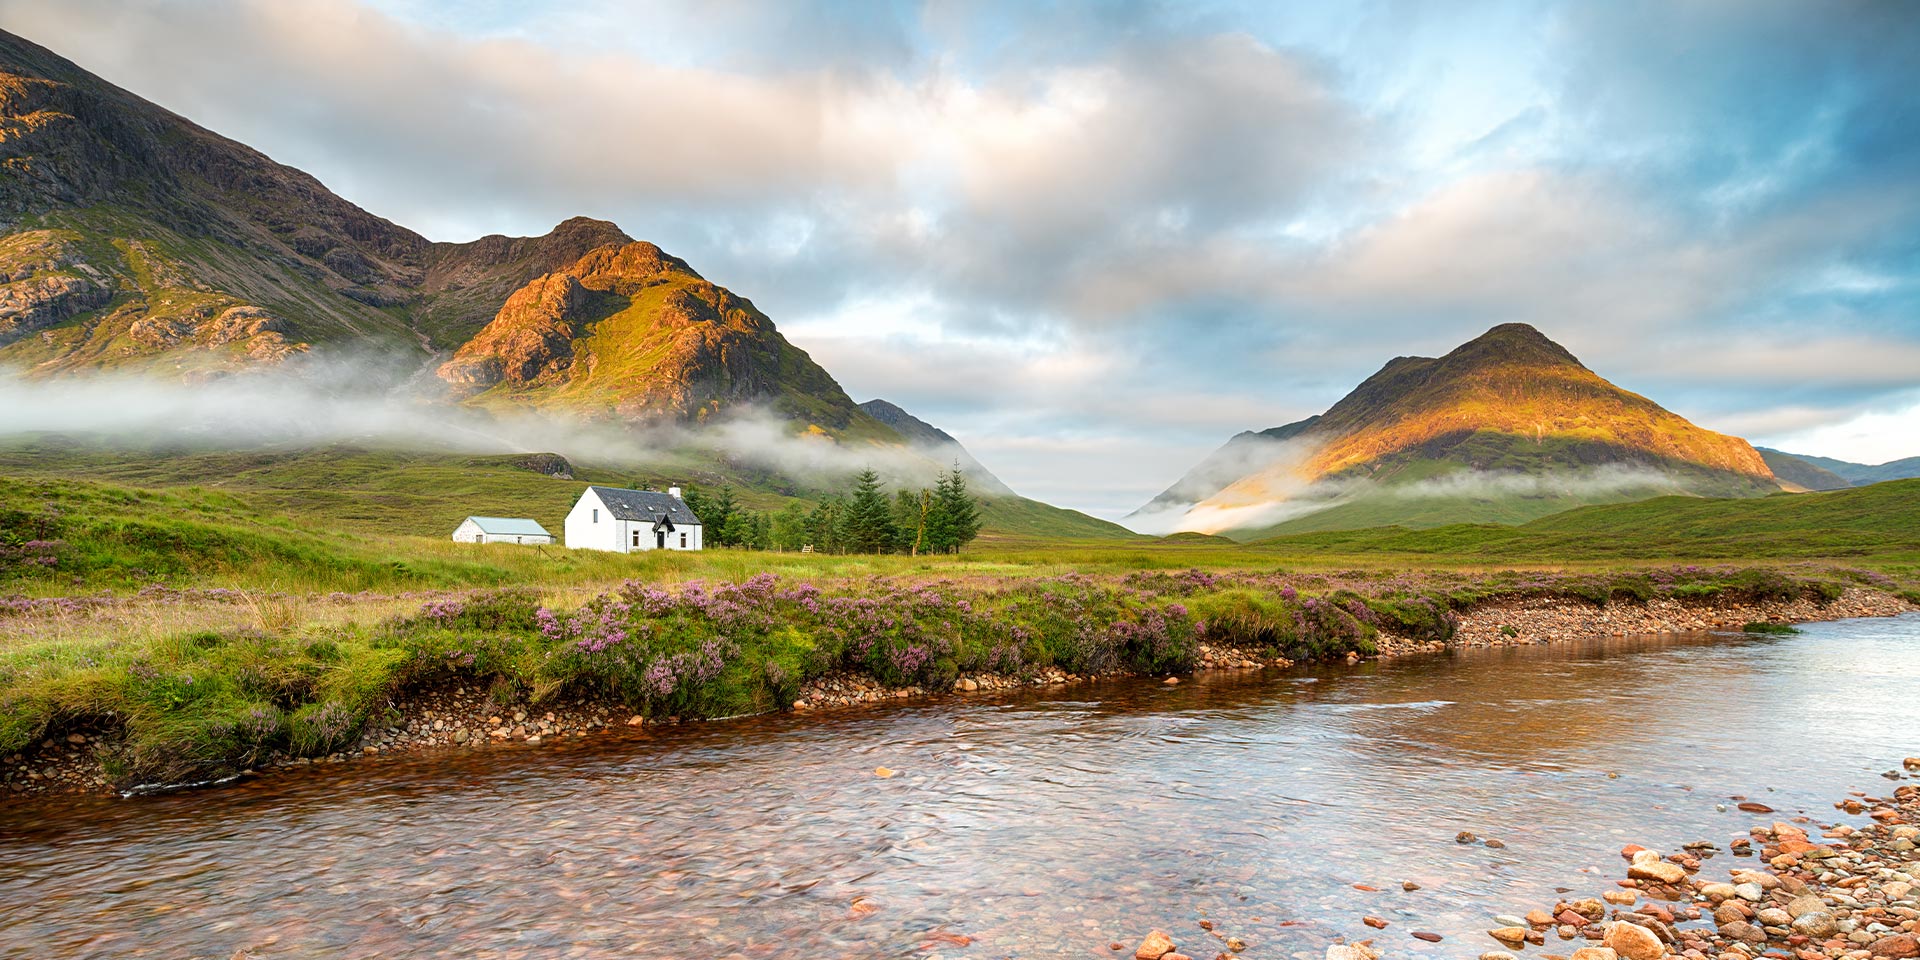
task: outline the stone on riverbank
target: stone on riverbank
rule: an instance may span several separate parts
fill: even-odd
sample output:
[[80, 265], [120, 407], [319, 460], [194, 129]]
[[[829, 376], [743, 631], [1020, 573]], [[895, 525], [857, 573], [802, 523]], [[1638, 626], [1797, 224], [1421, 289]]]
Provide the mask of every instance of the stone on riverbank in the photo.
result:
[[1490, 936], [1505, 946], [1515, 949], [1522, 949], [1526, 943], [1528, 932], [1527, 928], [1516, 926], [1508, 926], [1487, 931]]
[[1900, 934], [1882, 938], [1872, 943], [1868, 948], [1869, 953], [1875, 958], [1889, 958], [1889, 960], [1903, 960], [1920, 956], [1920, 943], [1913, 934]]
[[1659, 938], [1645, 928], [1635, 924], [1617, 920], [1607, 928], [1602, 944], [1626, 960], [1660, 960], [1665, 954], [1665, 949]]
[[1176, 945], [1165, 930], [1153, 929], [1142, 941], [1134, 953], [1135, 960], [1158, 960], [1175, 951]]

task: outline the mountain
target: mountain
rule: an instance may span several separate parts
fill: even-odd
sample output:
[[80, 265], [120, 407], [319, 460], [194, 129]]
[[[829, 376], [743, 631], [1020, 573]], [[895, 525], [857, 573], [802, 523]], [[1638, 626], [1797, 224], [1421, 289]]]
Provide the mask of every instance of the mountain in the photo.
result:
[[1239, 479], [1271, 468], [1287, 460], [1296, 447], [1289, 442], [1301, 436], [1320, 421], [1320, 415], [1315, 415], [1304, 420], [1260, 431], [1246, 431], [1239, 434], [1191, 468], [1174, 484], [1129, 516], [1137, 517], [1183, 511], [1212, 497]]
[[[386, 391], [420, 411], [455, 402], [471, 409], [416, 442], [422, 456], [445, 456], [443, 432], [482, 436], [470, 411], [530, 410], [603, 423], [594, 439], [574, 439], [589, 458], [640, 448], [641, 460], [600, 466], [616, 476], [652, 469], [663, 479], [727, 483], [770, 497], [818, 495], [860, 457], [876, 457], [901, 484], [927, 480], [954, 457], [942, 448], [938, 460], [855, 404], [829, 373], [786, 339], [752, 302], [704, 279], [692, 266], [602, 220], [576, 216], [538, 237], [489, 236], [462, 243], [435, 242], [338, 197], [317, 180], [129, 92], [22, 38], [0, 31], [0, 369], [32, 379], [81, 378], [111, 370], [189, 382], [245, 376], [248, 384], [316, 381], [336, 394]], [[1131, 537], [1117, 525], [1018, 497], [982, 469], [983, 515], [991, 532], [1040, 537]], [[669, 422], [693, 428], [746, 411], [773, 414], [779, 438], [757, 433], [757, 418], [738, 442], [710, 435], [669, 449], [622, 431], [627, 424]], [[131, 469], [164, 473], [173, 466], [164, 450], [124, 450]], [[261, 455], [238, 439], [220, 470]]]
[[861, 412], [830, 375], [785, 339], [752, 303], [700, 277], [689, 265], [601, 220], [571, 218], [540, 238], [490, 236], [466, 243], [436, 243], [339, 198], [313, 178], [127, 92], [20, 37], [0, 32], [0, 363], [42, 378], [112, 368], [194, 379], [267, 370], [312, 352], [350, 355], [359, 367], [387, 368], [390, 382], [435, 363], [456, 397], [472, 397], [476, 405], [552, 408], [603, 419], [698, 422], [722, 410], [751, 405], [839, 437], [898, 443], [899, 437]]
[[1393, 524], [1428, 526], [1465, 521], [1519, 522], [1585, 503], [1622, 501], [1665, 493], [1747, 497], [1781, 489], [1761, 456], [1743, 440], [1708, 431], [1598, 376], [1559, 345], [1524, 323], [1500, 325], [1440, 358], [1397, 357], [1320, 416], [1259, 433], [1238, 436], [1129, 518], [1142, 529], [1228, 532], [1243, 537], [1293, 531]]
[[1853, 485], [1849, 480], [1830, 470], [1816, 465], [1805, 458], [1761, 447], [1756, 449], [1775, 476], [1784, 485], [1790, 485], [1802, 491], [1821, 491], [1845, 488]]
[[[440, 378], [477, 403], [566, 409], [589, 417], [603, 416], [628, 421], [700, 421], [745, 404], [768, 409], [811, 426], [841, 430], [860, 425], [875, 426], [826, 371], [789, 343], [751, 302], [702, 278], [690, 265], [649, 243], [633, 242], [596, 248], [567, 266], [533, 279], [509, 296], [494, 318], [437, 370]], [[885, 427], [866, 433], [886, 436]]]
[[925, 456], [944, 466], [957, 463], [973, 488], [980, 493], [1003, 496], [1012, 494], [1012, 490], [968, 452], [960, 442], [945, 431], [916, 417], [891, 402], [877, 398], [859, 403], [861, 410], [898, 433]]
[[0, 319], [0, 362], [41, 376], [105, 368], [128, 368], [195, 377], [270, 366], [326, 345], [417, 364], [433, 349], [452, 349], [491, 319], [509, 291], [597, 247], [630, 239], [610, 223], [580, 218], [537, 238], [486, 237], [467, 243], [436, 243], [340, 199], [316, 180], [87, 73], [67, 60], [12, 34], [0, 32]]
[[1891, 480], [1920, 478], [1920, 457], [1911, 457], [1876, 465], [1863, 464], [1822, 457], [1800, 454], [1789, 454], [1762, 449], [1762, 453], [1801, 461], [1816, 469], [1832, 474], [1845, 481], [1845, 485], [1860, 486]]

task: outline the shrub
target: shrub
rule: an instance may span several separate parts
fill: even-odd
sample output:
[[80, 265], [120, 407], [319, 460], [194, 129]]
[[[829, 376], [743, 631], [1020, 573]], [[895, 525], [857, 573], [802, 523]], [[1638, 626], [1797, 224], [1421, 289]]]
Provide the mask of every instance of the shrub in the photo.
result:
[[320, 756], [329, 754], [350, 743], [361, 727], [364, 716], [340, 701], [330, 699], [322, 703], [310, 704], [303, 707], [292, 716], [290, 724], [290, 744], [293, 754], [301, 756]]
[[1429, 597], [1419, 596], [1399, 599], [1374, 599], [1367, 602], [1378, 621], [1391, 627], [1401, 634], [1418, 641], [1447, 643], [1453, 640], [1458, 630], [1459, 618], [1446, 603]]

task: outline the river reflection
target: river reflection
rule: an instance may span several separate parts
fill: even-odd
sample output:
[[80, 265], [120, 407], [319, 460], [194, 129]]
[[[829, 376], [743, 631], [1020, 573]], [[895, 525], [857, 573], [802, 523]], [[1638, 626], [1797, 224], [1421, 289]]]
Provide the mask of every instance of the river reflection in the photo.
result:
[[[11, 957], [1013, 957], [1110, 957], [1155, 925], [1172, 930], [1185, 953], [1208, 958], [1226, 948], [1195, 923], [1247, 941], [1246, 957], [1318, 956], [1332, 939], [1373, 936], [1396, 956], [1477, 957], [1492, 916], [1549, 901], [1559, 886], [1598, 890], [1621, 872], [1616, 850], [1627, 841], [1660, 847], [1742, 833], [1752, 817], [1715, 809], [1736, 793], [1818, 816], [1846, 789], [1884, 789], [1879, 773], [1920, 747], [1920, 617], [1813, 625], [1793, 637], [1662, 637], [1460, 653], [1371, 664], [1202, 677], [1174, 687], [1129, 681], [994, 698], [952, 697], [827, 716], [776, 716], [646, 731], [591, 742], [454, 752], [319, 768], [193, 793], [128, 800], [14, 804], [0, 811], [0, 955]], [[1505, 842], [1504, 850], [1453, 842], [1461, 829]], [[1359, 923], [1369, 912], [1393, 923], [1378, 933]], [[1438, 945], [1409, 938], [1413, 929], [1445, 933]]]

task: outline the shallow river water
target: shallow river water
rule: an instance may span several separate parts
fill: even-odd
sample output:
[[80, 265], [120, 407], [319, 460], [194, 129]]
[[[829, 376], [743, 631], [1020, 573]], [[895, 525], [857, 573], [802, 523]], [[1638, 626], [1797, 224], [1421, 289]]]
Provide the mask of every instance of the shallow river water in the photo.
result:
[[[1667, 850], [1697, 838], [1724, 842], [1759, 818], [1731, 810], [1734, 795], [1819, 817], [1848, 789], [1885, 791], [1880, 774], [1920, 751], [1920, 616], [1811, 625], [1798, 637], [1674, 636], [1465, 652], [1358, 665], [1206, 676], [1171, 687], [1147, 681], [1074, 686], [1011, 696], [938, 698], [834, 715], [777, 716], [650, 730], [606, 739], [323, 766], [197, 792], [128, 800], [9, 801], [0, 812], [0, 957], [933, 957], [1125, 957], [1150, 927], [1170, 929], [1186, 954], [1209, 959], [1225, 948], [1196, 922], [1247, 942], [1246, 958], [1319, 956], [1333, 939], [1373, 937], [1395, 957], [1474, 957], [1490, 947], [1491, 915], [1550, 903], [1559, 887], [1596, 895], [1624, 872], [1616, 851], [1627, 841]], [[1506, 847], [1456, 844], [1462, 829]], [[1369, 912], [1392, 922], [1384, 932], [1360, 924]], [[1417, 929], [1446, 935], [1433, 945], [1409, 937]]]

